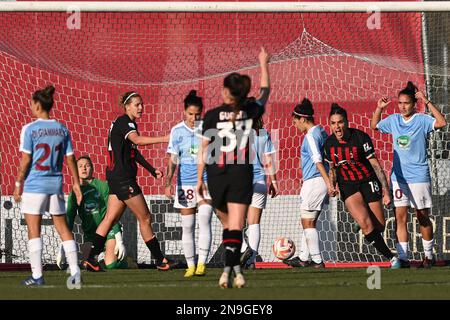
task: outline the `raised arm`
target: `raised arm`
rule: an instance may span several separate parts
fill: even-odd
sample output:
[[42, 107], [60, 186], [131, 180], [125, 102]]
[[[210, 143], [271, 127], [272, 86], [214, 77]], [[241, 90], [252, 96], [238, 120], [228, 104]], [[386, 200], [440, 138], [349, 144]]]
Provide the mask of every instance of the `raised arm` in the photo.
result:
[[260, 87], [263, 88], [269, 88], [270, 86], [269, 70], [268, 66], [270, 58], [270, 56], [267, 52], [264, 47], [261, 47], [261, 50], [258, 57], [260, 65], [261, 75], [261, 80]]
[[447, 121], [443, 115], [433, 104], [425, 95], [423, 92], [419, 91], [415, 94], [416, 98], [422, 100], [424, 103], [428, 108], [436, 120], [436, 121], [433, 128], [438, 129], [442, 128], [447, 125]]
[[66, 218], [69, 230], [71, 231], [73, 230], [74, 222], [75, 218], [77, 214], [78, 206], [76, 202], [76, 198], [74, 192], [70, 192], [67, 203]]
[[381, 115], [384, 110], [391, 101], [386, 97], [382, 97], [382, 98], [378, 100], [377, 104], [377, 108], [376, 108], [372, 117], [370, 125], [371, 129], [375, 130], [377, 129], [377, 125], [381, 120]]

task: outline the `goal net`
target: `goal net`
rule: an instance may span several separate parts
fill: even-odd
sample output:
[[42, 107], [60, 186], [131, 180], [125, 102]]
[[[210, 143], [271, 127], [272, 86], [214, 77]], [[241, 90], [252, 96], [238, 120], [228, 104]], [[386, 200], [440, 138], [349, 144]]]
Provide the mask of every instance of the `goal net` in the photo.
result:
[[[259, 261], [270, 262], [277, 261], [271, 250], [272, 243], [278, 236], [289, 236], [299, 248], [303, 234], [299, 222], [299, 197], [301, 177], [299, 152], [303, 137], [292, 125], [291, 111], [306, 96], [313, 102], [317, 122], [329, 132], [328, 113], [332, 102], [337, 102], [348, 109], [350, 126], [363, 130], [373, 138], [378, 158], [388, 174], [392, 166], [393, 151], [391, 138], [369, 129], [369, 121], [380, 96], [390, 96], [394, 100], [387, 113], [397, 112], [395, 97], [409, 80], [425, 91], [436, 106], [449, 117], [448, 93], [448, 52], [449, 14], [444, 12], [377, 12], [375, 7], [369, 12], [338, 13], [300, 12], [221, 12], [99, 12], [80, 12], [72, 6], [68, 12], [0, 12], [0, 124], [1, 176], [0, 263], [28, 263], [26, 226], [19, 205], [8, 208], [21, 155], [18, 150], [20, 131], [23, 125], [34, 120], [29, 105], [32, 92], [48, 84], [56, 85], [56, 95], [52, 116], [65, 124], [71, 132], [76, 156], [89, 155], [94, 163], [96, 177], [105, 179], [107, 135], [111, 122], [122, 113], [117, 102], [120, 94], [134, 89], [143, 96], [145, 106], [144, 115], [138, 122], [141, 134], [153, 136], [167, 135], [173, 125], [183, 120], [183, 98], [193, 88], [204, 98], [206, 110], [221, 104], [220, 92], [224, 75], [234, 71], [250, 74], [253, 84], [252, 94], [257, 93], [260, 75], [256, 56], [263, 45], [272, 55], [270, 64], [271, 92], [264, 120], [277, 149], [277, 173], [281, 194], [269, 200], [262, 217]], [[384, 260], [365, 241], [338, 197], [329, 201], [319, 219], [318, 225], [321, 247], [326, 262], [379, 262]], [[449, 126], [429, 137], [429, 158], [433, 181], [433, 206], [431, 214], [435, 229], [436, 253], [439, 259], [448, 259], [450, 251], [450, 193]], [[163, 183], [140, 169], [138, 179], [153, 216], [153, 226], [165, 254], [183, 260], [181, 240], [181, 217], [171, 202], [164, 197]], [[128, 211], [122, 219], [127, 250], [140, 263], [152, 263], [152, 257], [140, 237], [136, 220]], [[43, 219], [44, 263], [54, 263], [59, 239], [48, 216]], [[141, 147], [141, 152], [157, 168], [166, 171], [166, 144]], [[421, 259], [422, 245], [417, 221], [410, 212], [408, 227], [413, 260]], [[213, 244], [209, 259], [210, 264], [221, 262], [221, 224], [213, 216]], [[386, 237], [390, 248], [395, 249], [394, 217], [392, 210], [386, 210]], [[73, 229], [78, 242], [83, 243], [83, 233], [78, 222]], [[417, 104], [420, 112], [427, 112], [422, 104]], [[64, 180], [70, 182], [66, 168]], [[70, 191], [65, 184], [65, 194]]]

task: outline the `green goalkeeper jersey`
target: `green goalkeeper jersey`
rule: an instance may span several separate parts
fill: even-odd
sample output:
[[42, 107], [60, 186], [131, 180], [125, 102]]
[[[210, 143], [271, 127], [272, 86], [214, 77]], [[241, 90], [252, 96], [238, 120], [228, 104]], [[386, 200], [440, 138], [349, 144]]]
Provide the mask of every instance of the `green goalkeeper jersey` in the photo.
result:
[[[80, 206], [77, 205], [75, 196], [73, 192], [71, 192], [68, 199], [67, 216], [67, 220], [70, 231], [73, 229], [74, 221], [77, 214], [79, 215], [82, 222], [81, 226], [84, 233], [84, 242], [91, 242], [98, 226], [103, 219], [106, 213], [109, 191], [108, 183], [94, 178], [89, 185], [81, 185], [81, 189], [83, 196]], [[108, 235], [108, 239], [112, 239], [116, 233], [121, 232], [121, 227], [117, 222]]]

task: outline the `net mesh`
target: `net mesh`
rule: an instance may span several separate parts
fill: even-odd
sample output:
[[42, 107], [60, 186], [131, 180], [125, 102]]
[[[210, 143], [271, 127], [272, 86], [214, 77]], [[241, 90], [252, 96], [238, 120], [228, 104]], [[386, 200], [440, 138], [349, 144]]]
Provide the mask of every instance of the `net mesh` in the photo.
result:
[[[54, 84], [56, 88], [55, 104], [51, 115], [65, 124], [71, 132], [77, 157], [88, 153], [93, 160], [97, 177], [105, 179], [107, 134], [111, 121], [121, 114], [117, 101], [120, 94], [134, 89], [144, 97], [145, 113], [138, 123], [141, 134], [154, 136], [167, 135], [172, 126], [182, 120], [183, 98], [193, 88], [205, 99], [206, 110], [219, 105], [223, 75], [235, 71], [250, 74], [254, 85], [253, 93], [257, 93], [260, 74], [256, 57], [262, 45], [272, 54], [270, 69], [272, 90], [264, 120], [277, 148], [278, 178], [282, 195], [269, 201], [261, 222], [260, 258], [264, 261], [275, 261], [270, 246], [278, 236], [289, 236], [299, 246], [302, 235], [299, 225], [298, 198], [301, 177], [299, 151], [303, 138], [293, 126], [290, 115], [293, 108], [304, 96], [313, 101], [317, 121], [329, 132], [327, 116], [331, 102], [337, 102], [348, 109], [350, 126], [366, 131], [373, 139], [381, 163], [388, 173], [392, 166], [392, 142], [389, 137], [369, 129], [369, 122], [379, 97], [388, 96], [395, 100], [397, 92], [410, 80], [424, 90], [441, 110], [448, 115], [448, 68], [443, 45], [448, 43], [448, 13], [384, 13], [380, 15], [379, 29], [374, 28], [375, 15], [364, 13], [250, 13], [80, 13], [0, 13], [0, 111], [3, 117], [0, 127], [2, 201], [10, 200], [20, 158], [18, 149], [20, 132], [23, 125], [33, 120], [28, 101], [34, 91], [48, 84]], [[318, 227], [325, 260], [330, 262], [353, 261], [382, 261], [373, 249], [364, 244], [362, 234], [355, 231], [353, 221], [340, 200], [332, 200], [319, 219]], [[432, 167], [434, 204], [432, 215], [436, 225], [437, 253], [442, 257], [448, 256], [450, 248], [448, 213], [449, 197], [449, 132], [441, 130], [430, 138], [430, 163]], [[182, 258], [181, 237], [181, 218], [172, 203], [164, 198], [163, 184], [141, 170], [138, 179], [153, 214], [154, 228], [166, 254]], [[19, 206], [7, 210], [2, 206], [0, 225], [2, 262], [27, 262], [27, 232]], [[151, 263], [149, 252], [140, 238], [136, 222], [128, 212], [122, 219], [125, 225], [125, 239], [130, 253], [141, 263]], [[44, 262], [53, 263], [59, 240], [49, 220], [44, 219]], [[166, 145], [154, 145], [141, 148], [141, 152], [156, 168], [163, 169], [166, 164]], [[213, 222], [213, 244], [209, 262], [220, 261], [221, 226], [214, 217]], [[420, 259], [421, 245], [417, 224], [410, 215], [408, 228], [413, 234], [410, 243], [414, 259]], [[390, 210], [386, 215], [388, 221], [385, 236], [390, 247], [394, 249], [393, 214]], [[82, 230], [76, 224], [75, 231], [78, 242], [82, 241]], [[396, 107], [390, 107], [388, 113], [396, 112]], [[419, 111], [424, 111], [424, 105], [418, 104]], [[71, 180], [65, 170], [65, 181]]]

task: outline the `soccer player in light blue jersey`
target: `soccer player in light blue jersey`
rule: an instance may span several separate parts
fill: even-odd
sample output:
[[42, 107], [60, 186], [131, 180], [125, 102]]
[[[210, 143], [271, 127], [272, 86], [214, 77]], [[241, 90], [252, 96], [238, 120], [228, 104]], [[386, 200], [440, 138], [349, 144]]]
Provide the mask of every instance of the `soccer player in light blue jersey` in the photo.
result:
[[305, 135], [301, 148], [301, 155], [302, 181], [300, 196], [300, 210], [301, 222], [303, 229], [303, 234], [299, 257], [283, 262], [296, 267], [305, 267], [310, 266], [316, 268], [322, 268], [324, 265], [319, 246], [319, 236], [316, 227], [316, 223], [324, 203], [327, 198], [328, 190], [332, 190], [328, 175], [328, 167], [323, 160], [323, 146], [328, 135], [320, 125], [316, 125], [314, 121], [314, 111], [311, 101], [304, 97], [302, 102], [296, 106], [292, 114], [294, 126]]
[[20, 150], [22, 155], [14, 191], [14, 198], [16, 202], [21, 202], [21, 209], [24, 214], [27, 225], [29, 241], [29, 253], [32, 275], [21, 283], [28, 286], [44, 285], [44, 281], [42, 269], [42, 253], [43, 247], [41, 235], [41, 225], [42, 215], [47, 212], [51, 215], [55, 227], [62, 240], [62, 244], [66, 253], [71, 275], [68, 280], [72, 285], [81, 285], [80, 270], [78, 264], [77, 247], [72, 234], [67, 225], [64, 195], [62, 189], [63, 177], [62, 170], [64, 157], [67, 157], [68, 167], [73, 179], [73, 189], [78, 203], [81, 203], [82, 198], [75, 158], [73, 154], [73, 147], [68, 129], [63, 125], [55, 120], [50, 118], [49, 113], [54, 103], [53, 95], [55, 90], [54, 86], [48, 86], [44, 89], [38, 90], [32, 96], [31, 105], [32, 113], [38, 120], [25, 125], [22, 129], [20, 139]]
[[[252, 159], [253, 169], [253, 192], [252, 201], [248, 209], [247, 216], [247, 235], [248, 241], [243, 241], [241, 252], [241, 265], [245, 268], [254, 267], [254, 263], [258, 254], [260, 239], [261, 235], [260, 222], [262, 213], [266, 206], [268, 189], [272, 198], [276, 197], [279, 193], [279, 189], [276, 177], [275, 162], [274, 155], [276, 152], [269, 133], [263, 128], [264, 124], [262, 117], [254, 120], [253, 130], [255, 130], [251, 140], [252, 144], [250, 149]], [[261, 93], [258, 102], [265, 106], [269, 93], [269, 88], [261, 88]], [[267, 175], [269, 179], [269, 189], [267, 186]]]
[[[440, 129], [447, 124], [443, 115], [422, 92], [418, 91], [417, 87], [412, 82], [408, 82], [407, 86], [398, 93], [398, 105], [400, 113], [394, 113], [381, 121], [381, 115], [391, 101], [386, 97], [380, 99], [371, 121], [371, 128], [379, 130], [383, 133], [389, 133], [393, 136], [394, 152], [393, 168], [391, 175], [391, 188], [393, 193], [396, 219], [397, 250], [403, 267], [409, 267], [408, 252], [407, 213], [409, 205], [413, 207], [420, 225], [425, 256], [422, 263], [422, 267], [430, 267], [434, 264], [433, 248], [434, 240], [432, 224], [429, 218], [429, 211], [432, 205], [431, 184], [431, 178], [428, 163], [426, 146], [428, 134], [435, 129]], [[433, 116], [417, 113], [416, 104], [419, 99], [426, 105]]]
[[[201, 276], [205, 275], [206, 262], [210, 249], [212, 237], [211, 230], [211, 219], [213, 210], [209, 193], [203, 195], [196, 193], [197, 177], [197, 154], [199, 149], [200, 139], [195, 125], [199, 123], [203, 107], [202, 97], [197, 96], [196, 90], [191, 90], [184, 100], [184, 112], [185, 120], [174, 126], [171, 131], [167, 153], [169, 153], [165, 186], [165, 194], [169, 199], [173, 199], [172, 185], [171, 182], [177, 166], [178, 165], [176, 190], [174, 207], [180, 209], [182, 224], [182, 241], [183, 249], [188, 268], [187, 269], [184, 277]], [[198, 260], [196, 265], [195, 256], [195, 214], [198, 207], [199, 236], [198, 243]], [[204, 181], [206, 181], [206, 171], [203, 172]]]

